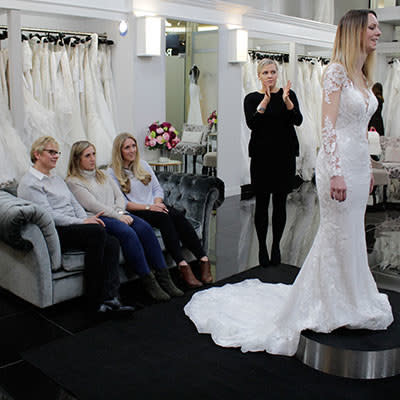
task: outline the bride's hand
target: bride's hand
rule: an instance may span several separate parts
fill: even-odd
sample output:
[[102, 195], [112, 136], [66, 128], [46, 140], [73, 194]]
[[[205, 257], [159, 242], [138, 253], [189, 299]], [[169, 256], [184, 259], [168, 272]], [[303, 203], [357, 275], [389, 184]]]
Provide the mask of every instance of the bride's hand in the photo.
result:
[[332, 199], [341, 202], [345, 200], [346, 200], [347, 189], [344, 178], [343, 176], [335, 176], [331, 178], [330, 183], [330, 194]]
[[373, 190], [375, 182], [374, 184], [374, 177], [372, 173], [371, 174], [370, 180], [370, 184], [369, 193], [371, 194]]

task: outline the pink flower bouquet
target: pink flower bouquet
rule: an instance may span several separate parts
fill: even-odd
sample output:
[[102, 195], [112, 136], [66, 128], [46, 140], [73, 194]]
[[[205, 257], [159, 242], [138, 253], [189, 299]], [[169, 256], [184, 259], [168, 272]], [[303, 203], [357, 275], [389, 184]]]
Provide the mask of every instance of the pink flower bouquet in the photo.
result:
[[157, 120], [149, 126], [149, 134], [145, 138], [145, 146], [152, 150], [159, 149], [166, 150], [170, 150], [175, 147], [181, 141], [178, 137], [178, 131], [168, 122], [164, 122], [160, 124]]
[[207, 120], [210, 130], [212, 127], [217, 125], [217, 114], [215, 109], [210, 115]]

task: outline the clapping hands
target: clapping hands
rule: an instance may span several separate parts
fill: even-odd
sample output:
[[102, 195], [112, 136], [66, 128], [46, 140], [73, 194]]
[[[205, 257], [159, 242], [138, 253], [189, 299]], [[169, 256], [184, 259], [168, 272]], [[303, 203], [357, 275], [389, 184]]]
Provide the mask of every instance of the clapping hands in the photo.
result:
[[283, 89], [283, 93], [282, 97], [284, 104], [285, 102], [286, 107], [288, 110], [292, 110], [294, 107], [294, 106], [289, 96], [291, 87], [291, 81], [289, 80], [286, 85]]

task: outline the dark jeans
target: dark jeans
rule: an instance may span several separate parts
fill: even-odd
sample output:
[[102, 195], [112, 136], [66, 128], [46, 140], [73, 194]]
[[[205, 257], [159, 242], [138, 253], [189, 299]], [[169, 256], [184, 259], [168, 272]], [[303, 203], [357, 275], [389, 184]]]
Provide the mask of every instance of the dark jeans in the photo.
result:
[[100, 217], [104, 222], [106, 226], [106, 230], [109, 234], [114, 236], [119, 240], [127, 265], [131, 268], [140, 276], [148, 275], [150, 272], [149, 264], [152, 269], [160, 269], [167, 268], [159, 243], [152, 228], [147, 222], [136, 216], [131, 215], [134, 219], [133, 225], [129, 225], [114, 218], [106, 217]]
[[88, 297], [90, 306], [95, 306], [101, 303], [105, 300], [118, 296], [118, 292], [120, 284], [118, 271], [120, 246], [118, 240], [112, 236], [107, 234], [106, 230], [102, 226], [95, 224], [78, 224], [66, 226], [56, 226], [62, 251], [71, 250], [83, 250], [86, 252], [85, 257], [85, 279], [86, 293]]
[[177, 264], [184, 259], [181, 250], [181, 244], [192, 252], [197, 259], [199, 259], [206, 255], [206, 254], [196, 233], [192, 225], [186, 218], [183, 213], [170, 206], [166, 206], [170, 212], [166, 213], [146, 210], [140, 211], [135, 211], [135, 215], [147, 221], [150, 225], [159, 229], [161, 233], [163, 241], [167, 250]]

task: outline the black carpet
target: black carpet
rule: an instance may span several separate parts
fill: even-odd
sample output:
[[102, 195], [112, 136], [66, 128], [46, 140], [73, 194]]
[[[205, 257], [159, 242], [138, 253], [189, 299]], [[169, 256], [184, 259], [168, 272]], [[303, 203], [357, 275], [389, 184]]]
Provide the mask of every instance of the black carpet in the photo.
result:
[[[340, 400], [399, 399], [400, 377], [369, 381], [340, 378], [324, 374], [305, 366], [294, 358], [269, 355], [263, 352], [243, 354], [237, 349], [217, 347], [208, 335], [199, 335], [193, 325], [183, 312], [183, 308], [191, 296], [189, 292], [185, 297], [176, 299], [164, 304], [153, 305], [136, 312], [131, 320], [119, 321], [110, 321], [76, 335], [58, 340], [23, 354], [24, 358], [79, 399], [114, 400], [141, 399], [309, 399]], [[264, 281], [291, 283], [298, 269], [287, 266], [265, 268], [257, 267], [218, 283], [235, 282], [248, 278], [257, 277]]]

